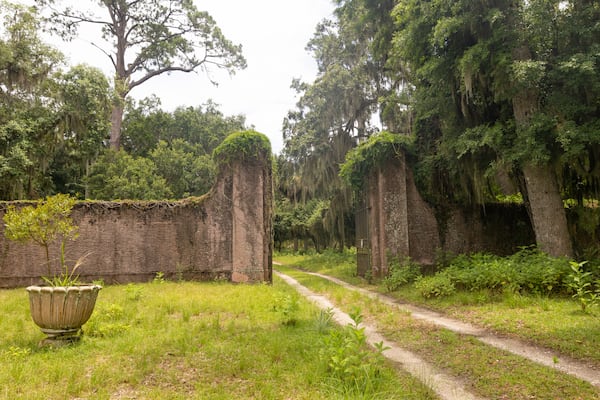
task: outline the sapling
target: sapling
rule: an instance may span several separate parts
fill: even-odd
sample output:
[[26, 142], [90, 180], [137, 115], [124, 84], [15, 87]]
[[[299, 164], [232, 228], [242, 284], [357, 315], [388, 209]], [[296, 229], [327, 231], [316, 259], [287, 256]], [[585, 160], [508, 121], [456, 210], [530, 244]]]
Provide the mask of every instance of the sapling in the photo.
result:
[[570, 264], [572, 272], [570, 275], [571, 281], [568, 286], [574, 291], [573, 298], [576, 298], [580, 305], [583, 312], [588, 312], [590, 307], [597, 305], [600, 300], [600, 293], [598, 290], [594, 293], [592, 282], [592, 272], [588, 271], [584, 272], [584, 266], [588, 261], [578, 262], [571, 261]]
[[[21, 243], [32, 242], [42, 247], [45, 252], [47, 276], [41, 278], [52, 286], [68, 286], [78, 284], [78, 277], [76, 271], [82, 263], [85, 256], [79, 259], [71, 269], [68, 265], [65, 256], [65, 245], [68, 240], [74, 240], [78, 235], [78, 227], [74, 225], [70, 215], [76, 200], [67, 194], [58, 194], [53, 196], [49, 196], [35, 206], [28, 206], [18, 209], [14, 205], [9, 206], [3, 218], [5, 226], [5, 235], [8, 239]], [[52, 261], [50, 255], [50, 247], [56, 240], [60, 240], [59, 265], [60, 274], [53, 274]]]

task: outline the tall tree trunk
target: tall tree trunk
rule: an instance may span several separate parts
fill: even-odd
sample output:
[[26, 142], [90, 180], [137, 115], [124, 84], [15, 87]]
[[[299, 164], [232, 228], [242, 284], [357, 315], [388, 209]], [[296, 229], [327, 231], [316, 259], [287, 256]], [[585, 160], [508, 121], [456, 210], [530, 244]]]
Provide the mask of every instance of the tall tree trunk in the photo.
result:
[[529, 164], [523, 168], [532, 225], [535, 233], [536, 241], [541, 250], [555, 257], [565, 256], [569, 257], [573, 256], [572, 246], [565, 211], [554, 171], [547, 165], [537, 165]]
[[[530, 217], [537, 243], [541, 250], [552, 256], [559, 257], [563, 256], [572, 257], [573, 253], [567, 222], [566, 215], [554, 170], [550, 164], [537, 164], [533, 161], [525, 163], [522, 169], [525, 180], [526, 195]], [[525, 129], [529, 124], [532, 117], [539, 109], [539, 98], [537, 89], [529, 87], [518, 90], [513, 98], [513, 111], [517, 129]], [[514, 50], [513, 59], [519, 61], [531, 59], [531, 52], [526, 44]]]
[[116, 102], [113, 106], [111, 114], [111, 121], [110, 144], [110, 148], [117, 151], [120, 149], [121, 130], [123, 117], [124, 113], [124, 102]]

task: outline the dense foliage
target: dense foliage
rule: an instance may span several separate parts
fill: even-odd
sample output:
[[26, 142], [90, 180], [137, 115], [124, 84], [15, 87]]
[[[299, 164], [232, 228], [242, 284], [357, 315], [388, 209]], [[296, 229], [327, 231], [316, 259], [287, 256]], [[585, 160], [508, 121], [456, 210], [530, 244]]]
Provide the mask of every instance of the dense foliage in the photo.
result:
[[397, 135], [384, 131], [370, 137], [368, 141], [353, 149], [347, 153], [345, 162], [340, 169], [340, 176], [357, 191], [364, 187], [364, 182], [368, 175], [376, 169], [382, 167], [388, 162], [393, 159], [401, 152], [405, 151], [410, 152], [415, 137], [403, 135]]
[[218, 163], [223, 164], [228, 164], [235, 160], [257, 160], [261, 161], [266, 160], [270, 161], [272, 157], [270, 141], [265, 135], [252, 130], [231, 133], [213, 152], [213, 156]]
[[[313, 83], [293, 82], [301, 97], [296, 110], [290, 112], [284, 123], [285, 146], [279, 167], [281, 193], [296, 205], [311, 199], [327, 200], [332, 205], [327, 214], [350, 214], [357, 199], [344, 192], [346, 187], [338, 176], [340, 164], [348, 160], [342, 172], [348, 183], [357, 188], [367, 172], [376, 163], [369, 153], [379, 149], [372, 141], [362, 142], [380, 127], [392, 133], [414, 137], [411, 165], [420, 191], [438, 210], [447, 207], [475, 207], [500, 198], [521, 197], [527, 207], [540, 248], [555, 255], [573, 256], [563, 201], [574, 207], [585, 207], [598, 197], [600, 126], [600, 25], [600, 10], [597, 1], [581, 0], [487, 1], [337, 0], [333, 18], [320, 24], [308, 47], [313, 52], [319, 67], [319, 74]], [[339, 241], [343, 236], [329, 230], [329, 236]], [[351, 151], [358, 144], [361, 150]]]

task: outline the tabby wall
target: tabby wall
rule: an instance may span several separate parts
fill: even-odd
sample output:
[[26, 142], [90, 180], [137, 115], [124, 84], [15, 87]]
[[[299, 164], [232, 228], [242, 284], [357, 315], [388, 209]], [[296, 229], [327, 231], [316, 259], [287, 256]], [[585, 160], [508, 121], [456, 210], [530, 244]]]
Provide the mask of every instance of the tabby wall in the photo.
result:
[[409, 258], [423, 265], [433, 265], [440, 252], [455, 254], [485, 251], [502, 255], [513, 253], [519, 247], [535, 243], [534, 235], [524, 207], [509, 205], [488, 205], [484, 208], [472, 209], [451, 209], [444, 215], [436, 215], [435, 211], [422, 197], [416, 187], [412, 171], [407, 165], [404, 154], [398, 154], [396, 158], [387, 162], [385, 166], [372, 173], [367, 180], [367, 197], [369, 236], [371, 251], [371, 267], [374, 276], [383, 276], [387, 273], [388, 263], [388, 254]]
[[[174, 202], [79, 202], [73, 209], [72, 218], [79, 227], [79, 238], [67, 243], [66, 252], [70, 265], [83, 256], [85, 261], [79, 270], [83, 282], [101, 279], [108, 283], [142, 282], [152, 280], [159, 271], [167, 278], [203, 280], [222, 279], [237, 282], [271, 282], [272, 241], [272, 173], [270, 167], [255, 160], [223, 167], [211, 192], [203, 197]], [[7, 240], [3, 233], [4, 226], [0, 223], [0, 287], [17, 287], [40, 283], [40, 276], [48, 275], [43, 251], [38, 246], [18, 244]], [[9, 203], [0, 203], [1, 217]], [[50, 258], [58, 261], [58, 253], [55, 248]], [[19, 207], [27, 203], [12, 203]]]

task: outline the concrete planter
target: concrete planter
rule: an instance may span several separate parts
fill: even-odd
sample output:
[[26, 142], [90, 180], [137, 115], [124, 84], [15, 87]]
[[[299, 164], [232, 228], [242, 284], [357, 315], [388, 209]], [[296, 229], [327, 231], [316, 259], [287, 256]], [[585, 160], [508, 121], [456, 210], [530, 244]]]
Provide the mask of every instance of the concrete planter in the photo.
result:
[[85, 324], [92, 314], [99, 290], [103, 287], [97, 285], [84, 285], [80, 286], [59, 287], [41, 286], [30, 286], [26, 289], [29, 294], [31, 316], [33, 320], [47, 336], [44, 342], [65, 342], [77, 340], [80, 329]]

